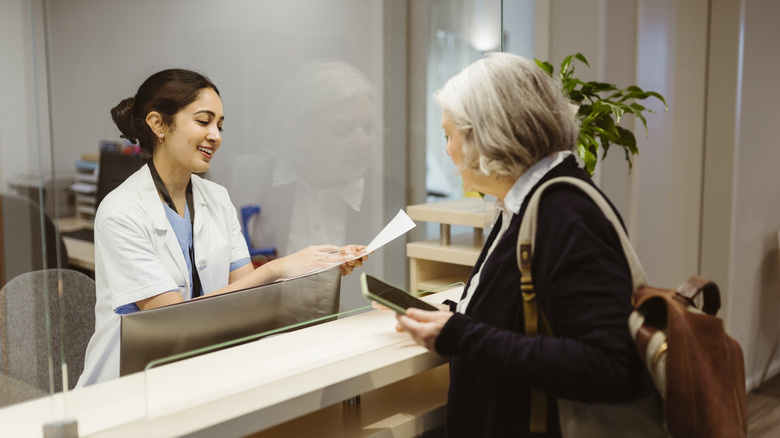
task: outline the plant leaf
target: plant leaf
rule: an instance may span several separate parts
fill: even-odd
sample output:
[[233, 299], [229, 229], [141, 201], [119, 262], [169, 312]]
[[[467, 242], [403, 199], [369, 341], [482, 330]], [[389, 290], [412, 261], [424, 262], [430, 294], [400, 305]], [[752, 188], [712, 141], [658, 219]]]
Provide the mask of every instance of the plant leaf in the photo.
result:
[[564, 58], [560, 66], [561, 75], [562, 74], [568, 71], [571, 64], [571, 60], [577, 55], [569, 55]]
[[586, 83], [583, 87], [587, 87], [597, 93], [601, 92], [617, 90], [617, 88], [613, 84], [591, 81]]
[[594, 171], [597, 160], [598, 159], [596, 154], [594, 154], [594, 149], [597, 148], [597, 144], [595, 140], [592, 136], [585, 134], [579, 136], [580, 137], [577, 148], [578, 155], [581, 157], [584, 162], [586, 171], [592, 176]]
[[632, 157], [628, 149], [624, 149], [625, 154], [625, 158], [629, 165], [629, 173], [631, 172], [633, 165], [632, 161]]
[[552, 64], [546, 61], [541, 61], [537, 59], [535, 59], [536, 65], [538, 66], [547, 73], [552, 76], [553, 74], [553, 68]]
[[[580, 52], [565, 57], [561, 63], [559, 75], [563, 90], [571, 101], [578, 104], [577, 119], [580, 123], [576, 152], [581, 157], [588, 175], [593, 175], [599, 156], [600, 147], [602, 159], [606, 157], [611, 146], [616, 144], [623, 148], [630, 171], [633, 166], [632, 157], [639, 153], [635, 135], [631, 130], [618, 126], [624, 114], [630, 114], [641, 120], [647, 136], [648, 130], [645, 114], [654, 112], [638, 102], [652, 98], [659, 99], [668, 110], [667, 103], [661, 94], [653, 91], [646, 91], [634, 84], [622, 89], [613, 84], [596, 81], [585, 82], [575, 76], [575, 61], [579, 61], [590, 67], [589, 62]], [[536, 64], [546, 72], [552, 76], [554, 71], [552, 64], [537, 60]]]
[[589, 67], [590, 67], [589, 63], [585, 57], [580, 53], [575, 53], [577, 54], [573, 55], [574, 57], [582, 62]]
[[638, 150], [637, 146], [636, 139], [632, 131], [626, 129], [621, 127], [617, 127], [617, 131], [619, 132], [619, 140], [614, 142], [624, 147], [633, 154], [638, 154]]

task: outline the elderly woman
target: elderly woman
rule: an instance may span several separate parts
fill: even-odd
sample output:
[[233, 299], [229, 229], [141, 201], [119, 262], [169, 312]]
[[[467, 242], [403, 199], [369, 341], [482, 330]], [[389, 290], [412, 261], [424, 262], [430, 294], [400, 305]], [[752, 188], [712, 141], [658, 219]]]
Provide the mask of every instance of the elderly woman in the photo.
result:
[[[520, 274], [516, 257], [518, 231], [528, 199], [540, 184], [554, 177], [567, 176], [591, 182], [573, 156], [578, 130], [574, 105], [564, 96], [559, 83], [527, 59], [502, 52], [485, 56], [448, 81], [433, 97], [442, 111], [442, 125], [447, 141], [447, 152], [459, 170], [466, 188], [496, 196], [501, 212], [471, 274], [459, 304], [451, 303], [449, 311], [432, 312], [413, 309], [398, 318], [400, 330], [408, 331], [417, 342], [439, 355], [450, 358], [450, 381], [446, 425], [448, 437], [529, 436], [561, 436], [556, 398], [593, 402], [625, 402], [647, 393], [646, 375], [636, 353], [626, 324], [631, 310], [632, 278], [616, 231], [591, 198], [571, 186], [557, 185], [546, 191], [540, 201], [532, 276], [540, 307], [555, 336], [525, 336]], [[536, 433], [530, 431], [531, 387], [547, 394], [546, 422]]]

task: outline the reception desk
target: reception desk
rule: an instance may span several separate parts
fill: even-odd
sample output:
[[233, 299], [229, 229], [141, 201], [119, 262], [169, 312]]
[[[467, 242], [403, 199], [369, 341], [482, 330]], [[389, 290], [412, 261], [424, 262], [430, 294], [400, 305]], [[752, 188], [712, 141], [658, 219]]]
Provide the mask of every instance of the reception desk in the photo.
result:
[[[55, 418], [76, 418], [80, 437], [165, 437], [178, 436], [229, 437], [318, 436], [416, 436], [443, 423], [448, 373], [446, 361], [415, 344], [407, 334], [394, 332], [395, 320], [393, 312], [372, 310], [367, 312], [293, 332], [277, 335], [242, 345], [170, 364], [83, 389], [27, 402], [0, 410], [0, 426], [3, 436], [41, 437], [44, 424]], [[463, 288], [458, 287], [424, 298], [433, 302], [459, 298]], [[360, 395], [360, 405], [351, 405], [343, 402]]]

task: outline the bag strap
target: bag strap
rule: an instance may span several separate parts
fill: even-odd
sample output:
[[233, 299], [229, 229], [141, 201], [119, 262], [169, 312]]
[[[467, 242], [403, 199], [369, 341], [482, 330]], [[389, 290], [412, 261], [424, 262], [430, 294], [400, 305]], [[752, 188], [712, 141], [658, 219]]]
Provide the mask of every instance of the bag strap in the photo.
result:
[[533, 246], [536, 238], [535, 234], [538, 216], [537, 212], [542, 193], [549, 185], [564, 183], [577, 187], [593, 200], [612, 224], [619, 237], [631, 271], [633, 286], [634, 290], [647, 284], [646, 274], [624, 229], [616, 214], [604, 197], [596, 188], [584, 181], [573, 177], [558, 177], [550, 180], [541, 185], [534, 193], [530, 199], [521, 223], [518, 240], [518, 265], [521, 265], [520, 246], [527, 244], [529, 252], [528, 256], [529, 262], [533, 257]]
[[[684, 298], [686, 300], [683, 304], [697, 308], [710, 315], [715, 316], [721, 307], [720, 295], [718, 286], [713, 282], [708, 279], [695, 275], [690, 277], [687, 281], [678, 287], [676, 296]], [[700, 303], [695, 302], [700, 298]]]
[[[542, 194], [552, 184], [567, 184], [577, 187], [593, 200], [612, 224], [619, 237], [631, 271], [633, 291], [647, 284], [645, 273], [623, 227], [612, 208], [600, 192], [585, 181], [571, 177], [558, 177], [545, 182], [534, 192], [529, 201], [521, 222], [517, 244], [517, 261], [521, 274], [521, 290], [523, 297], [525, 328], [526, 336], [534, 336], [538, 334], [552, 335], [552, 331], [544, 315], [540, 312], [534, 289], [531, 271], [538, 216], [538, 207]], [[547, 398], [545, 393], [531, 387], [530, 431], [534, 433], [546, 433], [547, 425]]]

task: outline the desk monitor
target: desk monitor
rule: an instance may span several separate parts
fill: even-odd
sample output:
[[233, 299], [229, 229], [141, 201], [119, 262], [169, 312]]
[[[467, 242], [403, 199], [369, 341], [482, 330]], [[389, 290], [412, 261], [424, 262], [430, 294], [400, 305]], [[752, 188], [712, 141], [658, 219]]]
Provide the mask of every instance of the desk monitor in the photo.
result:
[[[339, 308], [341, 276], [340, 268], [335, 268], [290, 280], [185, 302], [169, 306], [129, 314], [121, 316], [120, 376], [144, 370], [150, 361], [238, 339], [336, 314]], [[317, 324], [311, 323], [296, 328]]]
[[96, 208], [107, 194], [117, 187], [146, 163], [148, 159], [135, 155], [128, 155], [117, 153], [101, 152], [98, 171], [98, 178], [96, 190]]

